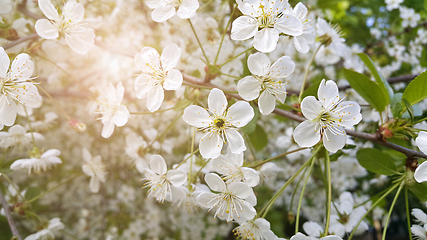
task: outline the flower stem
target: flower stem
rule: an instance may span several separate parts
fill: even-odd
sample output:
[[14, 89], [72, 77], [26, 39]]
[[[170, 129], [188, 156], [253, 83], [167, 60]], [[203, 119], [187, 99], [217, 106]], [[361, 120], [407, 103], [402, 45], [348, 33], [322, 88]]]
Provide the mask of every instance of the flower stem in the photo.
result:
[[182, 162], [178, 164], [176, 168], [178, 168], [183, 164], [190, 158], [195, 154], [199, 152], [199, 149], [196, 150], [189, 155], [191, 156], [189, 156], [182, 161]]
[[[188, 185], [190, 188], [192, 181], [191, 182], [192, 177], [192, 165], [193, 161], [191, 159], [189, 169]], [[192, 128], [193, 132], [192, 134], [191, 149], [192, 154], [194, 150], [195, 133], [195, 129], [197, 128], [193, 127]]]
[[371, 207], [361, 218], [357, 224], [353, 229], [348, 239], [349, 240], [351, 240], [356, 231], [356, 230], [365, 217], [379, 204], [382, 200], [398, 187], [400, 183], [396, 183], [396, 184], [389, 188], [389, 190], [376, 201]]
[[316, 55], [319, 50], [323, 45], [322, 43], [315, 51], [313, 54], [311, 59], [306, 69], [304, 76], [303, 81], [299, 95], [299, 100], [300, 104], [302, 100], [302, 95], [304, 91], [305, 87], [305, 85], [307, 78], [310, 67], [312, 64]]
[[409, 210], [408, 195], [408, 189], [409, 188], [405, 187], [405, 201], [406, 209], [407, 221], [409, 237], [410, 240], [413, 240], [411, 232], [411, 227], [410, 214]]
[[275, 195], [271, 198], [267, 204], [258, 214], [256, 218], [260, 216], [263, 218], [265, 217], [271, 207], [278, 198], [281, 195], [288, 185], [290, 185], [301, 172], [314, 160], [315, 156], [320, 149], [322, 145], [318, 145], [315, 149], [312, 156], [310, 157], [308, 161], [304, 163], [298, 171], [284, 184]]
[[254, 49], [254, 47], [251, 47], [244, 51], [229, 59], [224, 63], [220, 65], [219, 64], [219, 68], [220, 68], [225, 65], [237, 58], [243, 54], [249, 51]]
[[386, 232], [387, 232], [388, 225], [392, 211], [399, 195], [401, 191], [405, 184], [405, 181], [402, 181], [400, 184], [399, 189], [398, 189], [396, 194], [394, 198], [387, 217], [383, 232], [382, 240], [385, 240], [386, 236]]
[[325, 229], [324, 236], [327, 236], [329, 228], [331, 211], [331, 198], [332, 193], [331, 178], [330, 159], [328, 150], [325, 149], [325, 155], [326, 167], [325, 171], [327, 171], [328, 189], [327, 194], [328, 192], [327, 199], [327, 205], [328, 203], [327, 210], [327, 215]]
[[307, 183], [310, 176], [311, 171], [313, 167], [315, 161], [313, 160], [312, 159], [310, 167], [308, 171], [307, 177], [306, 177], [300, 196], [299, 203], [298, 203], [296, 219], [295, 226], [295, 234], [297, 234], [299, 229], [299, 223], [300, 211], [302, 203], [303, 195], [304, 194]]
[[205, 58], [207, 64], [210, 65], [209, 62], [209, 60], [206, 54], [200, 41], [196, 32], [192, 23], [190, 19], [188, 19], [188, 21], [195, 36], [200, 48], [201, 48], [201, 50]]
[[233, 10], [231, 14], [228, 22], [226, 26], [222, 35], [222, 36], [218, 50], [214, 61], [214, 65], [216, 65], [220, 52], [220, 50], [221, 50], [225, 35], [227, 32], [227, 30], [232, 20], [232, 16], [234, 15], [236, 8], [237, 10], [237, 5], [235, 5]]
[[266, 163], [274, 160], [285, 156], [289, 154], [297, 152], [303, 150], [307, 149], [307, 147], [302, 147], [304, 148], [300, 148], [286, 152], [282, 154], [276, 156], [262, 161], [258, 163], [254, 163], [256, 164], [248, 167], [255, 168], [261, 166]]
[[83, 173], [79, 173], [81, 174], [78, 174], [64, 181], [42, 193], [37, 196], [33, 198], [28, 201], [27, 202], [27, 203], [31, 203], [43, 196], [59, 187], [73, 180], [78, 177], [83, 175]]
[[15, 236], [20, 240], [22, 240], [21, 236], [20, 236], [13, 219], [9, 209], [9, 206], [7, 202], [4, 197], [2, 192], [0, 188], [0, 201], [6, 216], [8, 222], [13, 235]]

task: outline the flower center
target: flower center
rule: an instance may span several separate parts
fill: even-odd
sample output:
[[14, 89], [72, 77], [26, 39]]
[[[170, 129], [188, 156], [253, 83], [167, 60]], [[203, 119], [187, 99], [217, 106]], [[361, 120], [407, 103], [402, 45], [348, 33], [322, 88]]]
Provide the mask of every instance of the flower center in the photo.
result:
[[278, 18], [284, 14], [282, 12], [278, 13], [275, 17], [275, 13], [274, 13], [270, 10], [265, 11], [265, 6], [261, 5], [260, 4], [260, 8], [262, 11], [261, 17], [260, 15], [257, 19], [257, 20], [259, 24], [259, 30], [263, 29], [264, 28], [270, 28], [274, 27], [275, 21]]
[[221, 129], [225, 127], [225, 121], [223, 119], [219, 118], [218, 118], [214, 120], [214, 123], [217, 128]]
[[172, 6], [177, 7], [181, 5], [182, 1], [183, 0], [166, 0], [166, 3], [169, 5], [174, 5]]

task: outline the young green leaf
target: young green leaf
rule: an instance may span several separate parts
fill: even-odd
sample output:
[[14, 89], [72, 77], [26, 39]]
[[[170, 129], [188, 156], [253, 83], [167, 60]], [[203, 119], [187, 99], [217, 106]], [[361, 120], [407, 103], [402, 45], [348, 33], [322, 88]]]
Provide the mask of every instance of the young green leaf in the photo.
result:
[[393, 89], [392, 89], [387, 81], [377, 69], [373, 62], [371, 58], [364, 53], [359, 53], [358, 55], [359, 57], [364, 63], [374, 77], [376, 82], [379, 86], [383, 92], [386, 97], [389, 98], [389, 102], [393, 97]]
[[389, 103], [388, 99], [383, 92], [379, 86], [374, 82], [364, 75], [354, 71], [345, 69], [343, 71], [346, 78], [352, 88], [374, 108], [379, 112], [385, 111], [385, 108]]
[[398, 93], [394, 94], [390, 104], [391, 105], [391, 109], [393, 116], [393, 117], [397, 118], [401, 118], [403, 109], [402, 100], [402, 93]]
[[392, 175], [396, 173], [396, 168], [394, 163], [392, 159], [387, 155], [383, 153], [379, 150], [374, 148], [365, 148], [359, 150], [356, 155], [359, 164], [369, 171], [377, 174], [384, 175]]
[[403, 98], [402, 101], [403, 102], [405, 106], [407, 111], [409, 114], [411, 121], [412, 122], [414, 122], [414, 111], [411, 105], [407, 100]]
[[427, 98], [427, 71], [421, 74], [411, 81], [405, 90], [402, 96], [402, 98], [406, 99], [410, 104], [411, 105], [413, 105], [417, 103], [426, 98]]
[[268, 143], [268, 139], [266, 134], [264, 130], [261, 126], [257, 124], [254, 132], [248, 134], [250, 141], [255, 149], [255, 150], [259, 151], [263, 149]]

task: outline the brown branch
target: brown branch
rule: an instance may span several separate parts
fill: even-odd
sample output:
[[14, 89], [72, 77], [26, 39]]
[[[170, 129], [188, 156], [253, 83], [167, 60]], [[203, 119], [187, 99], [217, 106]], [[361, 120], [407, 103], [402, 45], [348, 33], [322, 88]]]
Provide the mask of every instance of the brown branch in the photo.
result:
[[22, 1], [24, 2], [18, 5], [18, 10], [25, 15], [36, 20], [44, 18], [44, 17], [38, 15], [30, 11], [26, 8], [26, 1]]
[[37, 39], [39, 37], [38, 34], [33, 34], [28, 36], [22, 37], [3, 46], [3, 47], [5, 50], [12, 47], [17, 45], [26, 41]]
[[22, 240], [22, 238], [21, 238], [14, 222], [10, 212], [8, 203], [7, 202], [4, 197], [4, 196], [2, 192], [0, 188], [0, 200], [2, 205], [7, 219], [11, 230], [13, 235], [17, 237], [18, 237], [19, 240]]

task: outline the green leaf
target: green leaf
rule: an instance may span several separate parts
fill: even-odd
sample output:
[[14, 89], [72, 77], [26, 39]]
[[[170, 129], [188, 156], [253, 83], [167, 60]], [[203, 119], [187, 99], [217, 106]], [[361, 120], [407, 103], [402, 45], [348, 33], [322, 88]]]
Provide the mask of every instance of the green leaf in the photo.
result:
[[330, 161], [332, 162], [337, 161], [339, 157], [343, 155], [345, 153], [341, 150], [340, 150], [335, 153], [331, 155], [330, 156]]
[[356, 155], [359, 164], [369, 171], [377, 174], [384, 175], [392, 175], [396, 173], [396, 169], [395, 165], [393, 161], [390, 157], [379, 150], [374, 148], [365, 148], [359, 150]]
[[402, 98], [406, 99], [410, 104], [411, 105], [413, 105], [417, 103], [426, 98], [427, 98], [427, 71], [418, 76], [409, 83], [402, 96]]
[[394, 94], [390, 104], [391, 106], [391, 110], [394, 118], [400, 118], [402, 114], [403, 107], [402, 102], [402, 93], [397, 93], [395, 94]]
[[249, 138], [250, 141], [255, 149], [255, 150], [259, 151], [263, 149], [268, 143], [268, 139], [266, 134], [264, 130], [261, 126], [257, 124], [254, 132], [248, 134]]
[[343, 71], [346, 78], [352, 88], [375, 109], [379, 112], [383, 112], [388, 104], [387, 99], [381, 89], [376, 83], [372, 81], [366, 76], [357, 72], [348, 69], [344, 69]]
[[414, 122], [414, 111], [411, 105], [408, 101], [409, 100], [407, 100], [403, 98], [402, 101], [404, 104], [406, 108], [406, 109], [410, 116], [411, 122]]
[[302, 99], [306, 97], [307, 96], [313, 96], [317, 97], [317, 94], [319, 86], [321, 82], [322, 81], [319, 81], [312, 84], [312, 85], [305, 89], [302, 95]]
[[40, 188], [34, 187], [29, 187], [26, 192], [24, 197], [25, 197], [26, 200], [30, 200], [37, 196], [42, 192]]
[[419, 199], [423, 202], [427, 201], [427, 184], [425, 183], [413, 183], [415, 184], [408, 185], [409, 190]]
[[387, 103], [390, 103], [390, 99], [394, 98], [393, 97], [393, 89], [392, 89], [387, 81], [377, 69], [373, 62], [371, 58], [364, 53], [359, 53], [358, 55], [361, 60], [362, 60], [369, 70], [374, 77], [376, 82], [379, 86], [383, 92], [384, 94], [388, 99]]
[[260, 114], [258, 108], [255, 107], [251, 104], [254, 110], [254, 116], [252, 120], [246, 125], [244, 127], [240, 128], [240, 131], [243, 133], [250, 134], [254, 132], [256, 128], [258, 119], [259, 119]]

